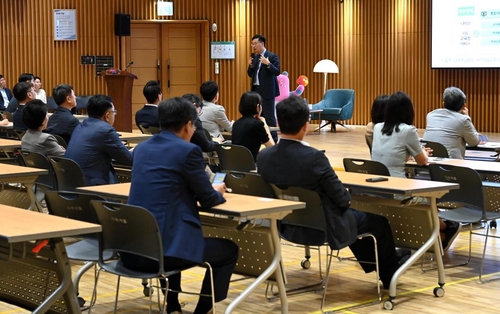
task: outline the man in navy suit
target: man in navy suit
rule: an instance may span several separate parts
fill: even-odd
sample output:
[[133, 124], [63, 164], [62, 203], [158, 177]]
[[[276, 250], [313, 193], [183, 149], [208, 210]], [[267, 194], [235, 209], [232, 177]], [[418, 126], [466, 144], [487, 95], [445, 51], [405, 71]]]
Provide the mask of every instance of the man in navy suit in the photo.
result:
[[[129, 204], [142, 206], [152, 212], [158, 223], [162, 237], [164, 252], [165, 270], [173, 270], [206, 262], [210, 263], [213, 270], [215, 302], [226, 299], [230, 279], [238, 257], [238, 246], [230, 240], [217, 238], [204, 238], [202, 231], [197, 202], [204, 208], [211, 207], [226, 201], [223, 196], [225, 184], [211, 184], [205, 171], [201, 148], [189, 142], [195, 130], [194, 124], [197, 118], [197, 112], [191, 102], [184, 98], [176, 97], [160, 102], [158, 110], [161, 132], [146, 141], [141, 143], [134, 149], [131, 188], [128, 200]], [[127, 267], [140, 270], [147, 269], [152, 261], [134, 256], [122, 255], [122, 260]], [[167, 292], [167, 313], [182, 313], [177, 293]], [[200, 297], [194, 314], [208, 314], [212, 307], [211, 297]], [[168, 277], [170, 289], [180, 290], [180, 273]], [[201, 294], [209, 294], [211, 290], [209, 271], [207, 269], [201, 290]]]
[[[266, 38], [261, 35], [257, 34], [252, 37], [252, 48], [254, 52], [249, 60], [248, 65], [247, 73], [250, 78], [252, 78], [251, 86], [251, 90], [260, 94], [263, 100], [262, 105], [262, 115], [266, 120], [267, 126], [276, 126], [275, 105], [275, 97], [280, 95], [277, 77], [280, 73], [280, 62], [277, 55], [267, 50], [265, 46], [266, 42]], [[277, 132], [271, 132], [274, 141], [277, 142]]]
[[6, 87], [6, 80], [4, 76], [0, 74], [0, 110], [5, 110], [5, 105], [8, 105], [9, 102], [13, 96], [12, 97], [12, 93], [10, 89]]
[[[6, 106], [5, 111], [13, 113], [17, 110], [19, 103], [14, 94], [14, 98], [13, 96], [10, 101]], [[30, 73], [23, 73], [19, 76], [18, 81], [18, 83], [25, 82], [31, 83], [34, 87], [34, 75]]]
[[84, 174], [89, 185], [100, 185], [114, 183], [118, 183], [111, 160], [124, 165], [131, 165], [132, 161], [132, 156], [130, 152], [120, 139], [118, 134], [113, 126], [117, 112], [110, 97], [105, 95], [98, 94], [93, 96], [89, 100], [87, 110], [89, 118], [86, 119], [74, 129], [71, 139], [66, 151], [65, 157], [73, 160], [78, 163]]
[[36, 94], [35, 92], [33, 83], [27, 81], [23, 81], [15, 85], [13, 89], [14, 97], [17, 102], [17, 106], [16, 110], [13, 114], [13, 130], [19, 130], [23, 131], [28, 130], [22, 119], [23, 111], [25, 104], [29, 101], [35, 98]]
[[[348, 246], [359, 261], [375, 262], [373, 241], [369, 239], [357, 239], [358, 234], [370, 232], [376, 237], [379, 260], [380, 277], [385, 288], [389, 288], [393, 274], [408, 255], [401, 256], [399, 262], [397, 255], [390, 225], [385, 217], [378, 215], [363, 212], [350, 208], [351, 200], [350, 195], [336, 175], [324, 153], [302, 142], [309, 127], [309, 108], [300, 97], [292, 96], [277, 104], [277, 113], [281, 134], [281, 139], [279, 143], [261, 151], [257, 159], [257, 169], [265, 181], [283, 187], [293, 186], [303, 188], [317, 192], [321, 199], [327, 226], [326, 235], [330, 248], [336, 250]], [[307, 232], [300, 227], [290, 226], [290, 230], [279, 230], [287, 234], [307, 236]], [[375, 271], [375, 264], [360, 263], [365, 272]]]
[[137, 111], [135, 117], [136, 125], [159, 127], [158, 116], [158, 104], [162, 99], [162, 93], [161, 88], [158, 82], [154, 80], [147, 82], [143, 89], [143, 94], [146, 99], [147, 103], [144, 107]]
[[71, 109], [76, 107], [76, 97], [72, 86], [65, 84], [60, 84], [54, 88], [52, 93], [54, 100], [58, 106], [55, 112], [51, 115], [45, 132], [51, 134], [55, 134], [60, 136], [64, 139], [66, 143], [69, 143], [73, 132], [76, 127], [80, 123], [78, 119], [72, 115]]

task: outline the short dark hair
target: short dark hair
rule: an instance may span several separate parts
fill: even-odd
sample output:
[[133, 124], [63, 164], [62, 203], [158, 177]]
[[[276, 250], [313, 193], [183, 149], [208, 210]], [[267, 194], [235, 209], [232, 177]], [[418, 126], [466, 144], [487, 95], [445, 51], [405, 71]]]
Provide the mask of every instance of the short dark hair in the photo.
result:
[[385, 109], [388, 101], [389, 99], [389, 95], [383, 94], [385, 95], [381, 95], [377, 96], [372, 105], [371, 112], [371, 120], [373, 124], [378, 124], [376, 123], [384, 122]]
[[35, 130], [39, 128], [43, 123], [47, 115], [48, 111], [48, 107], [42, 100], [36, 99], [28, 101], [23, 109], [22, 121], [28, 129], [32, 129]]
[[87, 108], [87, 112], [89, 117], [98, 118], [102, 118], [106, 112], [107, 111], [113, 108], [113, 105], [111, 97], [101, 94], [96, 94], [89, 99]]
[[197, 118], [197, 114], [196, 110], [192, 104], [188, 99], [180, 97], [174, 97], [161, 101], [158, 107], [159, 124], [162, 130], [166, 130], [174, 132], [179, 132], [190, 120], [193, 124]]
[[60, 84], [53, 88], [53, 92], [52, 95], [54, 99], [54, 100], [58, 106], [62, 105], [66, 100], [66, 98], [72, 94], [73, 88], [71, 85], [65, 84]]
[[41, 81], [41, 78], [38, 76], [34, 76], [34, 80], [38, 80], [37, 79]]
[[0, 75], [0, 79], [4, 78], [4, 77], [1, 73]]
[[201, 85], [200, 89], [200, 93], [204, 100], [208, 101], [212, 101], [216, 96], [218, 92], [219, 88], [217, 83], [213, 81], [206, 81]]
[[408, 125], [413, 125], [414, 117], [414, 109], [412, 101], [410, 97], [406, 93], [399, 91], [392, 94], [389, 98], [388, 102], [386, 106], [384, 120], [384, 125], [382, 129], [382, 134], [392, 135], [393, 131], [398, 132], [400, 131], [399, 126], [402, 122]]
[[18, 81], [19, 83], [22, 82], [30, 81], [34, 80], [34, 75], [31, 73], [23, 73], [19, 76]]
[[262, 98], [257, 92], [249, 91], [251, 92], [247, 92], [243, 93], [240, 99], [239, 106], [239, 111], [242, 116], [252, 116], [256, 114], [258, 114], [257, 105], [260, 105], [262, 102]]
[[293, 135], [298, 134], [300, 130], [309, 120], [309, 108], [303, 98], [293, 95], [283, 100], [276, 105], [276, 112], [280, 130], [284, 134], [288, 134]]
[[153, 104], [156, 100], [160, 94], [162, 94], [161, 88], [157, 80], [152, 80], [148, 82], [147, 82], [143, 89], [143, 94], [149, 104]]
[[202, 108], [203, 107], [203, 103], [201, 99], [198, 95], [194, 94], [184, 94], [182, 97], [188, 100], [198, 108]]
[[262, 42], [265, 47], [266, 41], [266, 37], [262, 35], [258, 34], [255, 34], [252, 38], [252, 40], [257, 39], [260, 41], [258, 42]]
[[459, 112], [466, 102], [466, 96], [464, 92], [458, 88], [456, 87], [449, 87], [444, 90], [443, 95], [444, 108], [454, 111], [455, 111]]
[[15, 98], [20, 102], [24, 101], [27, 97], [27, 93], [31, 91], [32, 87], [33, 86], [31, 82], [25, 81], [23, 81], [16, 84], [13, 89], [13, 93]]

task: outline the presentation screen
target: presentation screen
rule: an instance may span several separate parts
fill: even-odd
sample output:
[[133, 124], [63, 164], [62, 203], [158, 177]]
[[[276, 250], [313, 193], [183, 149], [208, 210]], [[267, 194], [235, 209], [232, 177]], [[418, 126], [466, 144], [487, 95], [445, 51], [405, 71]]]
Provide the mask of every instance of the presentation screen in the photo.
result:
[[500, 68], [500, 1], [496, 0], [432, 0], [432, 48], [431, 64], [432, 68]]

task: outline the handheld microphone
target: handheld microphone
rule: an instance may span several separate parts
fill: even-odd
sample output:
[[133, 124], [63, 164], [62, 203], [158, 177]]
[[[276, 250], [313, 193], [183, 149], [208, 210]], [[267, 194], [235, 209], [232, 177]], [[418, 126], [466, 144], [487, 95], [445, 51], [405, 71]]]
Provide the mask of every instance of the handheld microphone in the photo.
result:
[[251, 57], [253, 60], [256, 56], [254, 53], [251, 53]]
[[135, 63], [132, 61], [130, 61], [127, 65], [124, 70], [125, 71], [132, 65]]

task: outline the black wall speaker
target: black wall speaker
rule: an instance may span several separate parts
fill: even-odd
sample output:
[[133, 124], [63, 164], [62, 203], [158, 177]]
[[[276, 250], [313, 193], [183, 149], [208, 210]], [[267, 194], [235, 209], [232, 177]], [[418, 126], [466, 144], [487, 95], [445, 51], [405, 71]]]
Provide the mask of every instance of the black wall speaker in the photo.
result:
[[118, 13], [116, 14], [115, 15], [115, 35], [118, 36], [130, 36], [131, 29], [130, 26], [130, 14], [126, 14]]

